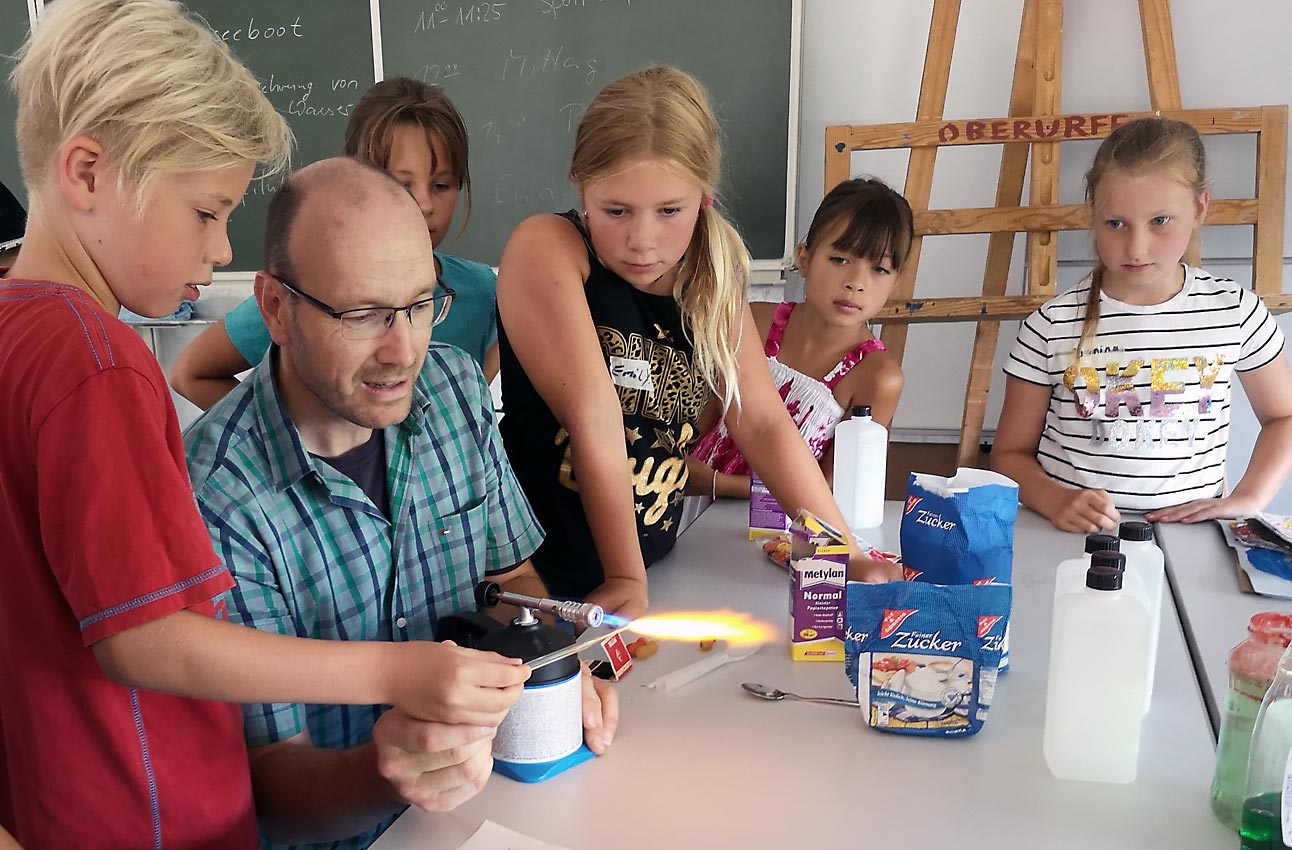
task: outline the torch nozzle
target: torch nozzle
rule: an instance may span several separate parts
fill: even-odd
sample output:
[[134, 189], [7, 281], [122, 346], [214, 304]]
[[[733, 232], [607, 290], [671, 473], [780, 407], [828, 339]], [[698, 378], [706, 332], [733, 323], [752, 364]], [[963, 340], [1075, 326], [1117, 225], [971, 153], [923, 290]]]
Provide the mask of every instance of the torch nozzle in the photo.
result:
[[495, 582], [485, 581], [476, 586], [476, 598], [481, 607], [490, 608], [500, 604], [509, 604], [544, 612], [568, 621], [578, 626], [592, 628], [602, 625], [605, 615], [603, 609], [595, 603], [584, 603], [536, 597], [505, 591]]

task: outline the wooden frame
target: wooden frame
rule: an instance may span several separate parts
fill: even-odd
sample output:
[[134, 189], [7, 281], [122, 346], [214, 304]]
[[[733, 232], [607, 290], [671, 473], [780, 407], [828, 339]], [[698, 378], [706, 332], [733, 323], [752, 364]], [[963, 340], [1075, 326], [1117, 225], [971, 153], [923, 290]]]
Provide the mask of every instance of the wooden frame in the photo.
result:
[[[1124, 120], [1156, 114], [1189, 122], [1203, 135], [1251, 134], [1257, 137], [1255, 198], [1212, 200], [1206, 224], [1253, 226], [1253, 287], [1272, 311], [1292, 311], [1292, 296], [1282, 293], [1282, 263], [1288, 120], [1288, 106], [1182, 110], [1167, 0], [1139, 0], [1152, 112], [1059, 114], [1063, 0], [1025, 0], [1008, 117], [992, 119], [944, 120], [942, 116], [960, 0], [935, 0], [917, 121], [876, 125], [831, 125], [825, 129], [825, 192], [849, 178], [854, 151], [909, 148], [911, 152], [904, 193], [914, 212], [915, 241], [890, 300], [877, 317], [886, 347], [902, 359], [908, 323], [972, 321], [977, 325], [961, 430], [958, 463], [969, 466], [980, 441], [1000, 320], [1024, 318], [1055, 295], [1058, 232], [1089, 229], [1091, 216], [1086, 204], [1058, 205], [1060, 144], [1065, 140], [1106, 138]], [[924, 235], [990, 234], [981, 296], [921, 299], [914, 296], [914, 284]], [[995, 207], [930, 210], [928, 206], [937, 148], [973, 144], [1004, 144]], [[1028, 235], [1026, 295], [1004, 295], [1016, 233]], [[1020, 205], [1029, 152], [1032, 159], [1029, 205]]]

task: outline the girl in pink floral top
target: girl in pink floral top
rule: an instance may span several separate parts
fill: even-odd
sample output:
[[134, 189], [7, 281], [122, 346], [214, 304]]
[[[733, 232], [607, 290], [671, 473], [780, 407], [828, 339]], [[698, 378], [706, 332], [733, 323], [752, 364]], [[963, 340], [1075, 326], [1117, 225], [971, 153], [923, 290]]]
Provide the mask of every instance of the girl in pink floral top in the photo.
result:
[[[830, 481], [833, 467], [833, 437], [836, 426], [856, 404], [870, 405], [875, 420], [889, 427], [904, 383], [900, 367], [870, 330], [869, 321], [882, 308], [909, 253], [913, 235], [911, 209], [902, 196], [877, 179], [858, 178], [843, 182], [827, 195], [814, 216], [805, 241], [796, 248], [797, 265], [804, 278], [805, 302], [752, 303], [753, 317], [765, 340], [764, 352], [775, 383], [792, 418]], [[720, 420], [704, 433], [688, 460], [692, 493], [748, 498], [749, 467]]]

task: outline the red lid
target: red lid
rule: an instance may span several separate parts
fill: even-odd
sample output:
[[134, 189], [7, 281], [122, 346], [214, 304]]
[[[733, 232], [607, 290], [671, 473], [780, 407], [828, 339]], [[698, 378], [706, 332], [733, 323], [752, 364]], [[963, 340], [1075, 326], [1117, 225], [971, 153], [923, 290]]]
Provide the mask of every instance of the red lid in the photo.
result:
[[1273, 612], [1264, 612], [1252, 616], [1249, 623], [1249, 634], [1255, 639], [1268, 643], [1275, 643], [1286, 648], [1292, 641], [1292, 614]]

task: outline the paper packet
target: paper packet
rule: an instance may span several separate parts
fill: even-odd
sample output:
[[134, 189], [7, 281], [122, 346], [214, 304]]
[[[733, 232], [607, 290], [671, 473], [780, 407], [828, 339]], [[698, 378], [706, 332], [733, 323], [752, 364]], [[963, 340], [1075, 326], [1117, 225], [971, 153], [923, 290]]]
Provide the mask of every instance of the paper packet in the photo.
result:
[[878, 730], [902, 734], [954, 737], [976, 734], [985, 722], [993, 696], [1010, 612], [1012, 589], [1006, 585], [938, 585], [916, 582], [892, 582], [884, 584], [847, 583], [846, 594], [845, 669], [854, 686], [867, 723]]

